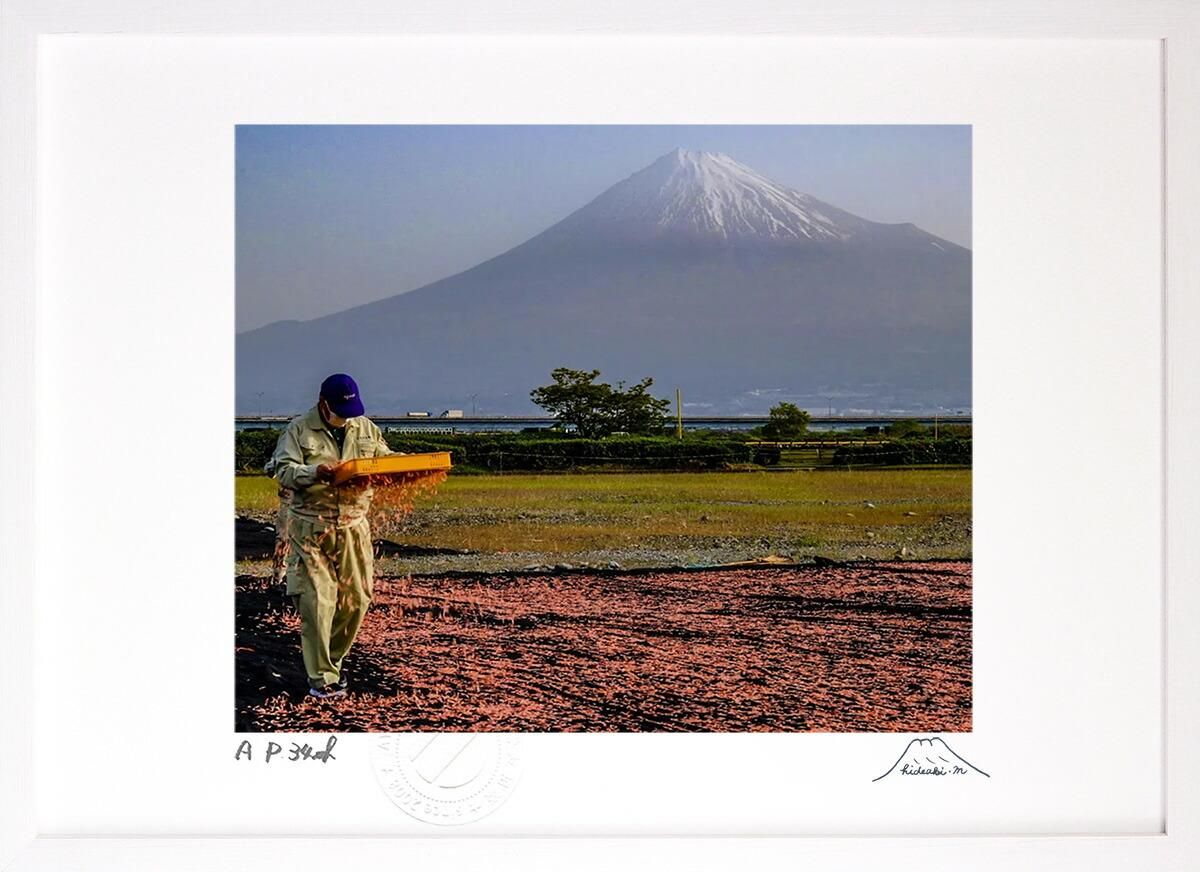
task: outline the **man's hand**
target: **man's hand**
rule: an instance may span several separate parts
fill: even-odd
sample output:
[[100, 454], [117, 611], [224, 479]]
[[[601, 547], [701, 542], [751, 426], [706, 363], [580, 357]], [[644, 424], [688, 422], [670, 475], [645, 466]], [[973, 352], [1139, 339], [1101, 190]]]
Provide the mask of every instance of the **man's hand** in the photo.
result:
[[317, 467], [316, 474], [317, 481], [322, 482], [331, 482], [334, 477], [334, 472], [337, 465], [327, 464], [322, 464]]

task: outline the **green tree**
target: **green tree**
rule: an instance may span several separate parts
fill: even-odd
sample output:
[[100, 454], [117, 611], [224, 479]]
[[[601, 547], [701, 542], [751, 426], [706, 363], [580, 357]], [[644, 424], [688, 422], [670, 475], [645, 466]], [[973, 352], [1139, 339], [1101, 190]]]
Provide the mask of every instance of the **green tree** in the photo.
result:
[[926, 427], [918, 421], [910, 419], [900, 419], [887, 426], [885, 430], [888, 435], [897, 438], [905, 438], [925, 435], [928, 431]]
[[619, 381], [617, 387], [612, 393], [614, 430], [643, 435], [661, 435], [670, 405], [668, 400], [658, 399], [649, 394], [648, 389], [653, 383], [651, 378], [647, 377], [626, 390], [624, 381]]
[[582, 437], [599, 438], [620, 431], [638, 434], [657, 435], [661, 433], [670, 402], [652, 397], [647, 390], [654, 383], [649, 376], [626, 390], [624, 382], [619, 382], [615, 389], [609, 384], [596, 382], [600, 370], [582, 371], [561, 367], [552, 371], [553, 384], [535, 388], [530, 394], [532, 401], [564, 423], [574, 425]]
[[783, 402], [769, 410], [769, 419], [762, 429], [764, 438], [770, 440], [782, 440], [799, 437], [806, 434], [810, 418], [809, 412], [799, 408], [791, 403]]

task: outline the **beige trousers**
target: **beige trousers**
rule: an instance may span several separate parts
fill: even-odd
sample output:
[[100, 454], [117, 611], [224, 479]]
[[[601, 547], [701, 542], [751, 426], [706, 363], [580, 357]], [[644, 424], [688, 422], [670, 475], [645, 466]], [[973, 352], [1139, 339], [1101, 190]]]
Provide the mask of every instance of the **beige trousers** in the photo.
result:
[[368, 609], [373, 591], [373, 555], [370, 528], [366, 518], [345, 527], [325, 525], [292, 514], [288, 523], [289, 546], [287, 580], [287, 592], [294, 596], [302, 620], [301, 637], [302, 654], [310, 685], [319, 688], [340, 681], [342, 662], [353, 643]]

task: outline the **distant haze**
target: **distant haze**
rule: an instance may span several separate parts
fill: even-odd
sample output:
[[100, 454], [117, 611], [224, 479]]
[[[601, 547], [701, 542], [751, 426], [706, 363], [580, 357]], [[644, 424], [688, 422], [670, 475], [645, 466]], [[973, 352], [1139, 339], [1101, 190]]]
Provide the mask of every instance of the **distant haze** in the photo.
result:
[[243, 331], [281, 320], [307, 320], [406, 292], [467, 269], [526, 241], [677, 146], [730, 155], [772, 180], [878, 223], [912, 223], [936, 236], [969, 248], [971, 243], [971, 134], [968, 126], [273, 126], [238, 126], [236, 139], [237, 207], [237, 331]]
[[237, 335], [237, 412], [244, 414], [298, 412], [312, 402], [316, 387], [330, 371], [354, 373], [372, 415], [475, 406], [486, 415], [534, 413], [528, 392], [547, 381], [553, 368], [598, 369], [609, 382], [654, 378], [653, 394], [664, 398], [680, 387], [688, 414], [761, 415], [781, 400], [811, 409], [926, 412], [971, 407], [971, 251], [908, 222], [877, 222], [793, 188], [726, 153], [675, 148], [614, 183], [566, 217], [503, 253], [426, 286], [310, 320], [283, 320]]

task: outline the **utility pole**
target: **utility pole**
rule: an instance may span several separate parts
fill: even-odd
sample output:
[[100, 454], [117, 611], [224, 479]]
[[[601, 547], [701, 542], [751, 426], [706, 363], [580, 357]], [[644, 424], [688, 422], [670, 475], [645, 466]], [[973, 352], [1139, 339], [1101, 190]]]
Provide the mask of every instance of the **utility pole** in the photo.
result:
[[681, 406], [681, 390], [677, 386], [676, 391], [677, 423], [676, 432], [677, 439], [682, 440], [683, 438], [682, 417]]

